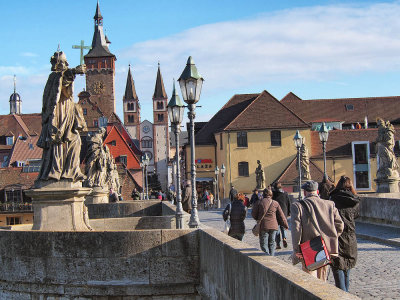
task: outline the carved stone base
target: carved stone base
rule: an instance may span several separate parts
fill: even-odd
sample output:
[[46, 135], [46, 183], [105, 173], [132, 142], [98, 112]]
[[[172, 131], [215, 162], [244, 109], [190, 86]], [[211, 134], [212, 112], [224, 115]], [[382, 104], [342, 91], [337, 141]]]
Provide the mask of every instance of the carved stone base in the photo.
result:
[[86, 200], [85, 203], [89, 204], [108, 203], [109, 203], [109, 193], [107, 190], [100, 187], [94, 187], [91, 193], [86, 196]]
[[38, 188], [27, 190], [25, 194], [33, 199], [34, 221], [32, 230], [53, 231], [87, 231], [91, 230], [88, 217], [87, 209], [84, 204], [85, 196], [89, 194], [92, 189], [82, 187], [81, 182], [75, 183], [67, 181], [62, 181], [58, 182], [43, 182], [35, 184]]
[[400, 178], [391, 178], [387, 179], [375, 179], [377, 185], [377, 189], [376, 192], [379, 193], [398, 193], [399, 191], [399, 184]]

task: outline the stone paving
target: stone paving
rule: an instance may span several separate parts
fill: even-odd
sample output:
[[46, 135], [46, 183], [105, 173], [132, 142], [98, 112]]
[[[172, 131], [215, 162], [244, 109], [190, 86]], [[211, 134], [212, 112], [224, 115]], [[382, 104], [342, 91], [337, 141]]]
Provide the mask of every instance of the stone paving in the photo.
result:
[[[398, 228], [361, 223], [357, 223], [357, 230], [363, 238], [358, 238], [358, 259], [356, 267], [351, 270], [350, 283], [350, 292], [358, 296], [363, 299], [400, 299], [400, 245], [391, 245], [384, 243], [385, 239], [391, 240], [400, 241], [400, 231]], [[216, 209], [206, 211], [202, 210], [198, 212], [202, 224], [215, 228], [222, 231], [224, 226], [222, 218], [222, 209], [217, 210]], [[256, 222], [251, 218], [251, 209], [245, 221], [246, 231], [243, 242], [260, 249], [258, 238], [251, 233], [251, 229]], [[276, 251], [276, 256], [291, 264], [290, 257], [292, 250], [290, 231], [288, 231], [288, 248]], [[328, 277], [328, 282], [334, 284], [333, 276], [330, 271]], [[299, 271], [301, 271], [300, 265], [298, 264]]]

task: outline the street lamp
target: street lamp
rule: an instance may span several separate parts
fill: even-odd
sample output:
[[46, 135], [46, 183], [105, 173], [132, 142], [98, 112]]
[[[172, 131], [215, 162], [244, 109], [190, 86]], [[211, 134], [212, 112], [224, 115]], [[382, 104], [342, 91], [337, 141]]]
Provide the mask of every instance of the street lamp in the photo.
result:
[[215, 198], [216, 196], [217, 204], [218, 208], [220, 208], [220, 204], [219, 191], [219, 169], [217, 164], [215, 168], [216, 182], [216, 187], [215, 194], [216, 192]]
[[196, 176], [195, 163], [195, 148], [194, 125], [196, 103], [199, 102], [202, 85], [204, 80], [198, 72], [196, 67], [191, 56], [189, 56], [186, 66], [178, 80], [182, 93], [183, 99], [188, 105], [189, 110], [188, 115], [190, 123], [190, 137], [191, 159], [191, 168], [192, 204], [192, 208], [190, 220], [189, 225], [191, 228], [195, 228], [199, 227], [199, 220], [197, 206]]
[[[221, 169], [221, 173], [223, 180], [223, 199], [225, 199], [225, 175], [226, 169], [224, 165], [225, 164], [222, 164]], [[218, 208], [220, 208], [220, 201], [218, 204]]]
[[180, 98], [176, 91], [175, 87], [175, 83], [173, 83], [173, 90], [171, 98], [168, 104], [168, 112], [169, 118], [171, 122], [171, 126], [174, 132], [175, 136], [175, 145], [176, 149], [175, 158], [175, 162], [177, 170], [176, 171], [176, 199], [177, 203], [176, 212], [176, 229], [182, 229], [183, 227], [182, 221], [183, 211], [181, 200], [180, 168], [179, 157], [179, 139], [180, 125], [183, 119], [184, 107], [183, 103]]
[[326, 143], [328, 139], [329, 133], [329, 131], [325, 124], [325, 122], [323, 122], [320, 128], [319, 133], [319, 137], [322, 144], [323, 153], [324, 169], [324, 176], [325, 180], [327, 179], [326, 166]]
[[[145, 197], [145, 172], [144, 165], [141, 161], [140, 166], [142, 170], [142, 188], [141, 199], [142, 201]], [[143, 155], [142, 157], [142, 162], [143, 160]]]
[[295, 135], [293, 139], [294, 141], [295, 146], [297, 149], [297, 160], [298, 164], [299, 180], [298, 186], [299, 190], [299, 194], [298, 198], [299, 202], [302, 198], [301, 191], [301, 175], [302, 177], [301, 171], [300, 152], [303, 142], [303, 138], [298, 130], [297, 130]]
[[147, 175], [149, 162], [149, 158], [146, 152], [142, 157], [142, 163], [144, 167], [145, 173], [145, 181], [146, 195], [145, 199], [148, 200], [149, 200], [148, 191], [148, 177]]

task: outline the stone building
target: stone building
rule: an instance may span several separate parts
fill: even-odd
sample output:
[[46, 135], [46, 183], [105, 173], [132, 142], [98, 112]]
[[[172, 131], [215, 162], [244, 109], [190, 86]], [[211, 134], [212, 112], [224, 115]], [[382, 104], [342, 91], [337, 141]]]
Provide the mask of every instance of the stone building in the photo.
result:
[[[374, 180], [376, 172], [375, 140], [377, 136], [376, 121], [378, 117], [391, 122], [397, 131], [400, 125], [400, 117], [397, 108], [400, 104], [400, 96], [390, 97], [303, 100], [291, 92], [280, 101], [265, 91], [258, 94], [248, 94], [234, 95], [196, 134], [196, 161], [198, 185], [203, 186], [205, 181], [209, 182], [213, 179], [215, 166], [224, 164], [226, 168], [225, 186], [220, 175], [219, 189], [222, 196], [224, 189], [226, 197], [231, 183], [240, 191], [248, 193], [256, 186], [255, 170], [257, 166], [257, 160], [261, 160], [264, 170], [267, 185], [279, 180], [283, 182], [289, 192], [296, 190], [296, 149], [292, 140], [297, 129], [305, 139], [305, 143], [309, 151], [311, 179], [321, 180], [323, 172], [323, 159], [322, 146], [317, 133], [323, 121], [330, 130], [327, 145], [327, 175], [336, 183], [341, 175], [347, 175], [352, 179], [358, 191], [368, 192], [377, 189]], [[190, 161], [186, 161], [186, 176], [190, 178]], [[396, 131], [395, 140], [400, 141], [400, 133]], [[190, 149], [186, 146], [186, 157], [190, 157]], [[395, 153], [399, 156], [398, 142], [396, 142]]]

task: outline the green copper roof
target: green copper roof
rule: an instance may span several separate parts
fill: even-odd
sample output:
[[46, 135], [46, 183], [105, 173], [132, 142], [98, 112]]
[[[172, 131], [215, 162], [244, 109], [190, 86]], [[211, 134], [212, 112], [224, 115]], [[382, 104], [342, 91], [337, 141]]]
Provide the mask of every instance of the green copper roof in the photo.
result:
[[184, 105], [175, 89], [175, 82], [173, 82], [173, 90], [171, 98], [168, 104], [168, 107], [172, 107], [176, 106], [183, 107]]
[[200, 74], [199, 74], [197, 69], [191, 56], [190, 55], [187, 61], [187, 64], [180, 77], [178, 80], [179, 81], [182, 79], [186, 79], [191, 78], [196, 79], [200, 79], [204, 80]]

